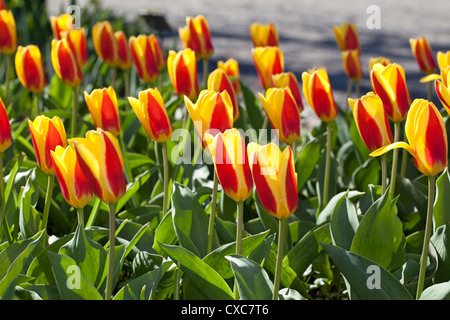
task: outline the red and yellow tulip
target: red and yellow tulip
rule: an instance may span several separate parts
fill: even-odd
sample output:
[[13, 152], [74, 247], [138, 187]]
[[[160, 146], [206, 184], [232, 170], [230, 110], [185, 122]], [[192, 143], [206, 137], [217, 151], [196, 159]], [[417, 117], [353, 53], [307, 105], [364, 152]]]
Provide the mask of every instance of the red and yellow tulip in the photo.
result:
[[0, 152], [4, 152], [7, 149], [12, 145], [12, 138], [10, 125], [8, 116], [5, 107], [1, 98], [0, 99]]
[[85, 33], [84, 28], [80, 29], [75, 29], [68, 31], [62, 33], [63, 37], [67, 38], [73, 52], [76, 58], [78, 65], [82, 68], [87, 64], [88, 60], [87, 42]]
[[370, 92], [360, 98], [354, 99], [349, 98], [348, 101], [353, 114], [356, 125], [362, 139], [369, 150], [374, 151], [393, 142], [393, 138], [386, 111], [380, 98], [372, 92]]
[[236, 94], [238, 94], [241, 92], [240, 79], [240, 75], [239, 66], [238, 62], [235, 59], [231, 58], [225, 61], [218, 61], [217, 66], [218, 68], [223, 69], [230, 79], [231, 80]]
[[88, 181], [92, 184], [95, 195], [107, 204], [115, 203], [125, 194], [126, 188], [126, 183], [124, 171], [124, 160], [121, 153], [118, 140], [110, 133], [99, 128], [96, 130], [91, 130], [87, 132], [85, 138], [74, 138], [69, 140], [69, 144], [73, 147], [76, 152], [80, 167], [83, 171]]
[[0, 10], [0, 52], [6, 55], [10, 55], [14, 53], [17, 48], [18, 43], [17, 36], [16, 25], [13, 13], [9, 10]]
[[97, 23], [93, 26], [92, 33], [92, 37], [94, 45], [95, 50], [98, 56], [102, 59], [104, 63], [112, 67], [117, 67], [119, 63], [118, 45], [115, 37], [113, 28], [109, 21], [102, 21]]
[[72, 15], [68, 13], [64, 14], [62, 14], [58, 16], [51, 16], [50, 18], [50, 22], [53, 35], [56, 40], [60, 40], [65, 37], [63, 36], [64, 32], [66, 32], [74, 29]]
[[353, 23], [348, 22], [344, 22], [341, 26], [333, 26], [333, 30], [335, 35], [335, 39], [341, 51], [352, 49], [356, 49], [360, 53], [360, 46], [358, 33], [356, 25]]
[[150, 88], [139, 93], [139, 100], [133, 97], [129, 97], [128, 100], [142, 125], [151, 139], [158, 142], [165, 142], [170, 139], [173, 131], [172, 125], [166, 109], [165, 104], [161, 95], [157, 88], [154, 89]]
[[338, 110], [334, 99], [332, 89], [327, 72], [325, 68], [318, 68], [309, 70], [302, 73], [303, 93], [307, 102], [321, 120], [325, 122], [331, 122], [336, 118]]
[[58, 145], [54, 151], [51, 151], [53, 167], [61, 189], [62, 194], [68, 204], [76, 208], [82, 208], [86, 206], [94, 196], [93, 192], [93, 188], [90, 181], [86, 177], [80, 166], [74, 149], [70, 145], [65, 148], [59, 145]]
[[300, 136], [300, 115], [298, 107], [294, 97], [288, 87], [282, 88], [269, 88], [266, 92], [266, 96], [259, 94], [259, 97], [266, 114], [268, 118], [280, 141], [290, 144], [296, 141]]
[[128, 40], [124, 32], [120, 30], [114, 33], [118, 47], [118, 56], [119, 62], [118, 67], [123, 70], [126, 70], [132, 67], [132, 59], [128, 42]]
[[253, 182], [249, 165], [247, 152], [245, 142], [241, 134], [236, 128], [226, 130], [222, 133], [218, 133], [214, 138], [206, 133], [209, 153], [211, 153], [218, 178], [224, 192], [232, 199], [237, 202], [244, 201], [251, 195], [253, 188]]
[[161, 71], [165, 68], [167, 64], [167, 60], [164, 52], [159, 40], [158, 39], [155, 34], [150, 34], [149, 38], [152, 45], [152, 47], [155, 57], [156, 64], [159, 71]]
[[399, 65], [395, 63], [386, 66], [379, 64], [374, 65], [370, 75], [373, 92], [378, 95], [383, 102], [385, 108], [390, 119], [395, 122], [399, 122], [405, 119], [411, 104], [411, 100], [409, 92], [406, 85], [405, 74], [404, 69]]
[[388, 145], [371, 153], [371, 156], [379, 156], [395, 148], [405, 148], [414, 158], [417, 169], [426, 176], [433, 176], [444, 170], [447, 166], [447, 153], [448, 145], [446, 128], [442, 117], [439, 111], [433, 103], [423, 99], [415, 99], [412, 104], [407, 116], [405, 126], [406, 137], [409, 143], [399, 142]]
[[278, 32], [274, 24], [270, 23], [265, 25], [260, 23], [255, 22], [249, 27], [249, 31], [252, 42], [254, 47], [278, 46], [279, 42]]
[[186, 48], [192, 49], [195, 53], [197, 59], [207, 59], [214, 53], [214, 49], [212, 44], [210, 30], [207, 21], [203, 15], [199, 15], [195, 17], [186, 17], [186, 26], [182, 28], [179, 28], [179, 36], [185, 50]]
[[273, 87], [280, 88], [289, 87], [294, 98], [296, 102], [300, 113], [302, 112], [304, 108], [301, 96], [299, 84], [297, 78], [293, 72], [284, 72], [272, 76]]
[[437, 59], [438, 67], [440, 70], [445, 69], [450, 66], [450, 51], [446, 51], [445, 53], [441, 51], [438, 51], [437, 55]]
[[38, 93], [42, 92], [46, 84], [46, 80], [41, 54], [40, 49], [35, 45], [29, 45], [25, 47], [19, 46], [16, 53], [15, 58], [15, 65], [16, 73], [22, 85], [26, 88], [33, 93]]
[[260, 47], [252, 48], [252, 55], [253, 61], [257, 71], [262, 87], [266, 90], [272, 87], [272, 76], [280, 73], [284, 72], [284, 59], [283, 54], [280, 48], [275, 46], [268, 47]]
[[197, 78], [197, 65], [194, 51], [190, 49], [185, 49], [178, 52], [171, 50], [169, 52], [167, 63], [168, 73], [172, 84], [177, 94], [182, 98], [185, 96], [192, 100], [196, 98], [199, 90]]
[[358, 81], [363, 77], [363, 73], [360, 61], [360, 57], [359, 52], [357, 49], [348, 49], [350, 50], [345, 50], [341, 52], [343, 64], [343, 67], [346, 73], [349, 78], [350, 79], [354, 81]]
[[217, 92], [206, 90], [202, 90], [195, 105], [189, 98], [185, 97], [185, 104], [204, 148], [208, 145], [205, 138], [205, 133], [207, 132], [214, 136], [218, 133], [233, 128], [233, 106], [229, 94], [225, 91], [221, 92]]
[[129, 41], [131, 54], [138, 75], [145, 83], [150, 83], [156, 80], [160, 74], [156, 62], [155, 51], [149, 37], [144, 35], [140, 35], [137, 37], [130, 37]]
[[235, 91], [231, 82], [229, 78], [223, 69], [218, 68], [210, 74], [208, 78], [207, 89], [211, 91], [221, 92], [226, 91], [229, 95], [233, 105], [233, 118], [235, 122], [238, 119], [240, 114], [239, 107]]
[[51, 119], [45, 116], [37, 116], [34, 121], [28, 120], [29, 129], [31, 134], [32, 141], [35, 152], [37, 162], [39, 166], [46, 174], [51, 175], [56, 174], [53, 167], [51, 151], [54, 151], [58, 145], [65, 148], [67, 145], [65, 128], [60, 118], [56, 116]]
[[51, 58], [53, 67], [56, 73], [63, 82], [67, 85], [73, 87], [77, 87], [81, 82], [83, 77], [80, 66], [77, 62], [76, 56], [74, 52], [73, 52], [67, 39], [65, 38], [59, 40], [53, 40], [52, 43]]
[[4, 0], [0, 0], [0, 10], [6, 10], [7, 9], [5, 4]]
[[282, 153], [277, 144], [272, 143], [262, 146], [252, 142], [247, 145], [248, 157], [254, 183], [259, 198], [265, 210], [275, 217], [279, 219], [287, 218], [296, 210], [298, 205], [297, 182], [297, 174], [295, 171], [293, 152], [288, 145]]
[[436, 71], [437, 69], [437, 65], [432, 53], [430, 45], [425, 37], [421, 37], [419, 38], [412, 38], [409, 40], [412, 52], [419, 67], [422, 72], [428, 75]]
[[374, 65], [378, 63], [383, 64], [381, 65], [386, 66], [390, 64], [391, 64], [391, 60], [385, 57], [380, 56], [378, 57], [374, 57], [370, 58], [369, 63], [369, 75], [371, 71], [372, 70]]
[[115, 90], [111, 87], [100, 89], [96, 89], [91, 92], [91, 95], [84, 91], [84, 95], [87, 106], [90, 113], [94, 122], [95, 127], [98, 127], [113, 134], [116, 138], [118, 136], [121, 130], [121, 126], [120, 121], [117, 98]]

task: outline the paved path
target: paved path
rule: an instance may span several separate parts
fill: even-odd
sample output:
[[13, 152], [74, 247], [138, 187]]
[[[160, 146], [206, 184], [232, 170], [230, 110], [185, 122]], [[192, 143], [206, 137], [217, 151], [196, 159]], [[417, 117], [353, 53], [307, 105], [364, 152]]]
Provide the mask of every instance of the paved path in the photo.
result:
[[[300, 80], [302, 71], [315, 66], [325, 66], [329, 74], [337, 103], [344, 104], [346, 96], [347, 78], [343, 70], [340, 54], [334, 38], [333, 25], [338, 25], [347, 20], [354, 22], [358, 27], [362, 49], [361, 59], [364, 69], [364, 77], [361, 82], [361, 93], [371, 90], [368, 75], [368, 65], [370, 57], [385, 56], [405, 67], [407, 82], [412, 98], [426, 98], [427, 93], [426, 86], [417, 82], [422, 75], [412, 55], [409, 43], [409, 37], [426, 36], [431, 45], [434, 53], [450, 50], [450, 24], [447, 19], [450, 8], [450, 1], [440, 0], [419, 0], [399, 1], [377, 0], [341, 0], [337, 1], [325, 0], [231, 0], [224, 1], [212, 0], [108, 0], [102, 2], [102, 6], [109, 8], [119, 15], [126, 15], [127, 19], [135, 19], [142, 11], [149, 10], [164, 15], [173, 30], [173, 39], [165, 39], [165, 46], [171, 46], [174, 42], [181, 46], [177, 39], [177, 28], [185, 25], [185, 17], [203, 14], [208, 21], [212, 34], [215, 52], [211, 60], [211, 64], [233, 57], [239, 61], [243, 81], [256, 91], [262, 91], [251, 57], [251, 44], [248, 29], [252, 22], [275, 23], [280, 37], [280, 46], [285, 58], [285, 69], [294, 72]], [[370, 5], [378, 6], [380, 14], [380, 29], [369, 29], [366, 22], [374, 12], [366, 12]], [[48, 0], [50, 14], [57, 14], [69, 1], [59, 0]], [[304, 116], [315, 118], [308, 106]], [[433, 101], [440, 107], [439, 101], [434, 96]], [[80, 6], [88, 2], [85, 0], [79, 0]]]

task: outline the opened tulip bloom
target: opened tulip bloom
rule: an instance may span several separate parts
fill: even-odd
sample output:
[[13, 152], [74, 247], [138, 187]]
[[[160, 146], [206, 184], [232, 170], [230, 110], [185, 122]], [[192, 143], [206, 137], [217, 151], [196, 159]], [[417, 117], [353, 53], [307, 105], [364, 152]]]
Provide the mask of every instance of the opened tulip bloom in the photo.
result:
[[136, 68], [137, 73], [140, 78], [146, 83], [150, 83], [154, 81], [158, 78], [160, 74], [159, 70], [157, 66], [154, 46], [151, 42], [149, 37], [144, 35], [140, 35], [137, 37], [130, 37], [130, 48], [132, 59]]
[[289, 88], [297, 104], [298, 109], [300, 113], [304, 110], [299, 84], [297, 78], [293, 72], [284, 72], [272, 76], [273, 87], [280, 88], [290, 87]]
[[203, 15], [199, 15], [195, 17], [186, 17], [186, 26], [182, 28], [179, 28], [179, 36], [184, 48], [185, 49], [189, 48], [195, 52], [197, 59], [208, 59], [214, 52], [214, 48], [212, 44], [210, 30], [207, 21]]
[[224, 70], [232, 82], [234, 89], [236, 94], [238, 94], [242, 91], [240, 84], [240, 75], [239, 64], [236, 59], [231, 58], [225, 61], [219, 60], [217, 64], [217, 67]]
[[283, 54], [280, 48], [275, 46], [261, 47], [251, 48], [252, 56], [255, 67], [262, 86], [265, 90], [269, 89], [272, 85], [272, 76], [280, 73], [284, 72], [284, 59]]
[[106, 64], [111, 67], [117, 67], [119, 63], [119, 58], [118, 45], [114, 33], [113, 27], [109, 21], [102, 21], [97, 23], [93, 26], [92, 33], [92, 37], [94, 45], [95, 50], [97, 54], [102, 60]]
[[171, 50], [169, 52], [167, 63], [168, 73], [172, 84], [176, 93], [184, 100], [183, 96], [185, 96], [191, 100], [193, 100], [197, 97], [199, 89], [197, 78], [197, 67], [196, 63], [195, 52], [190, 49], [186, 49], [178, 52]]
[[239, 117], [240, 114], [238, 102], [234, 88], [229, 78], [223, 69], [218, 68], [212, 72], [208, 78], [208, 83], [207, 90], [213, 91], [220, 92], [226, 91], [229, 95], [233, 105], [233, 120], [236, 121]]
[[51, 16], [50, 19], [51, 28], [53, 33], [54, 38], [57, 40], [64, 38], [64, 32], [71, 31], [69, 30], [74, 30], [74, 23], [72, 15], [68, 13], [64, 14], [62, 14], [58, 16]]
[[259, 94], [259, 97], [266, 114], [279, 140], [287, 144], [290, 144], [296, 141], [300, 136], [300, 115], [298, 106], [293, 95], [288, 87], [283, 88], [271, 88], [266, 91], [266, 96]]
[[96, 89], [91, 92], [91, 94], [84, 92], [85, 100], [89, 111], [92, 117], [95, 127], [99, 127], [106, 131], [110, 132], [116, 137], [120, 134], [121, 128], [118, 105], [117, 97], [114, 89], [110, 86], [111, 87], [100, 89]]
[[279, 39], [277, 29], [273, 23], [265, 24], [266, 25], [259, 23], [255, 22], [250, 26], [249, 31], [252, 42], [254, 47], [277, 46], [279, 45]]
[[42, 60], [41, 53], [39, 47], [33, 45], [29, 45], [25, 47], [19, 46], [16, 53], [15, 59], [15, 63], [16, 73], [22, 85], [28, 90], [33, 93], [41, 93], [46, 85], [46, 79]]
[[356, 49], [360, 53], [360, 46], [358, 32], [356, 25], [353, 23], [348, 22], [344, 22], [341, 26], [333, 26], [334, 36], [335, 34], [335, 39], [341, 51], [352, 49]]

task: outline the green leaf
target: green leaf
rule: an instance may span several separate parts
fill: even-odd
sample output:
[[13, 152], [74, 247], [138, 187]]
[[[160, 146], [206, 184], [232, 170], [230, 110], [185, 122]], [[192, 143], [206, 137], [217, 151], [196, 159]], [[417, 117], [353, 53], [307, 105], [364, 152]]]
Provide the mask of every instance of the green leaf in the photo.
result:
[[119, 212], [129, 201], [139, 190], [139, 189], [150, 177], [153, 172], [156, 171], [157, 167], [153, 167], [152, 169], [148, 170], [136, 177], [135, 178], [133, 182], [131, 182], [127, 185], [126, 192], [122, 197], [117, 203], [116, 210], [116, 212]]
[[346, 250], [350, 250], [352, 244], [353, 238], [359, 225], [359, 221], [357, 215], [355, 207], [352, 202], [348, 198], [346, 194], [338, 201], [332, 214], [330, 223], [331, 233], [333, 239], [333, 243], [338, 246]]
[[450, 210], [447, 209], [450, 208], [450, 197], [448, 196], [450, 193], [450, 175], [447, 168], [446, 168], [441, 175], [437, 178], [436, 183], [436, 199], [434, 203], [433, 212], [434, 223], [433, 225], [435, 230], [449, 222], [450, 222]]
[[379, 158], [370, 158], [365, 162], [357, 169], [353, 173], [352, 179], [354, 183], [356, 189], [364, 192], [368, 185], [380, 185], [381, 179], [381, 166]]
[[443, 282], [445, 283], [441, 283], [435, 284], [425, 289], [422, 293], [420, 297], [420, 300], [450, 300], [450, 282]]
[[[442, 225], [436, 229], [430, 240], [436, 250], [438, 262], [438, 268], [435, 275], [434, 282], [436, 283], [441, 282], [450, 281], [450, 223], [448, 222], [444, 225]], [[423, 236], [422, 238], [422, 244], [423, 242]]]
[[259, 107], [258, 99], [251, 89], [246, 86], [241, 80], [240, 83], [242, 90], [244, 101], [244, 103], [250, 123], [252, 128], [258, 132], [262, 127], [264, 120], [261, 110]]
[[237, 284], [240, 299], [247, 300], [269, 300], [272, 298], [273, 284], [265, 270], [262, 267], [251, 260], [242, 256], [234, 254], [233, 255], [225, 257], [230, 261]]
[[175, 244], [177, 240], [177, 236], [175, 232], [173, 222], [172, 215], [172, 211], [168, 209], [168, 211], [161, 221], [156, 230], [154, 240], [153, 246], [153, 250], [158, 253], [162, 255], [164, 254], [164, 250], [161, 248], [160, 244], [166, 244], [170, 245]]
[[72, 107], [72, 88], [64, 84], [59, 77], [56, 74], [51, 78], [49, 86], [49, 94], [52, 99], [56, 100], [58, 105], [67, 109], [71, 107]]
[[30, 175], [27, 180], [26, 185], [21, 189], [19, 219], [19, 225], [21, 234], [24, 239], [31, 237], [39, 231], [41, 220], [40, 216], [33, 204], [33, 198], [40, 195], [39, 194], [38, 188], [36, 180], [32, 178], [35, 175]]
[[[355, 293], [358, 298], [364, 300], [412, 300], [413, 298], [409, 292], [391, 273], [375, 262], [357, 254], [329, 244], [321, 244], [350, 285], [352, 293]], [[379, 288], [367, 285], [372, 283], [372, 277], [378, 280]]]
[[230, 288], [223, 278], [211, 267], [197, 256], [184, 248], [179, 246], [165, 245], [161, 244], [161, 247], [174, 262], [178, 261], [180, 262], [180, 266], [184, 273], [194, 282], [197, 287], [201, 288], [206, 297], [212, 300], [233, 300], [234, 297]]
[[301, 152], [298, 156], [296, 162], [296, 170], [299, 174], [297, 176], [297, 189], [299, 192], [308, 180], [313, 172], [320, 159], [322, 146], [326, 140], [326, 136], [323, 134], [307, 142], [303, 147]]

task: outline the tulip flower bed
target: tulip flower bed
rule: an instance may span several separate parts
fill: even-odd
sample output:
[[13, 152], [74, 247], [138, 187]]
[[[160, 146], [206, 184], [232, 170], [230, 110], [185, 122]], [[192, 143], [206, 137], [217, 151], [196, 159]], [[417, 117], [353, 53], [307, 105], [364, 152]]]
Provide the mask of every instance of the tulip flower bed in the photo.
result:
[[[426, 39], [411, 39], [412, 59], [416, 58], [430, 89], [430, 96], [411, 100], [403, 67], [384, 58], [373, 59], [369, 70], [373, 91], [360, 93], [359, 82], [363, 75], [359, 56], [364, 44], [359, 43], [356, 27], [348, 22], [333, 29], [349, 81], [348, 106], [336, 105], [326, 67], [306, 69], [299, 78], [285, 66], [275, 25], [249, 25], [249, 39], [255, 47], [250, 51], [262, 89], [254, 93], [239, 77], [239, 63], [231, 57], [211, 69], [211, 58], [215, 52], [208, 24], [204, 16], [189, 17], [179, 31], [181, 49], [163, 47], [157, 35], [129, 34], [107, 19], [96, 19], [80, 29], [73, 28], [70, 15], [66, 14], [48, 20], [52, 33], [45, 37], [49, 51], [20, 39], [21, 31], [8, 7], [0, 0], [0, 50], [2, 54], [0, 116], [0, 293], [1, 299], [86, 300], [245, 300], [384, 299], [401, 300], [450, 298], [449, 223], [448, 117], [450, 98], [448, 89], [450, 52], [437, 54], [437, 64]], [[321, 123], [308, 132], [299, 130], [304, 108], [312, 108]], [[433, 87], [445, 109], [430, 102]]]

